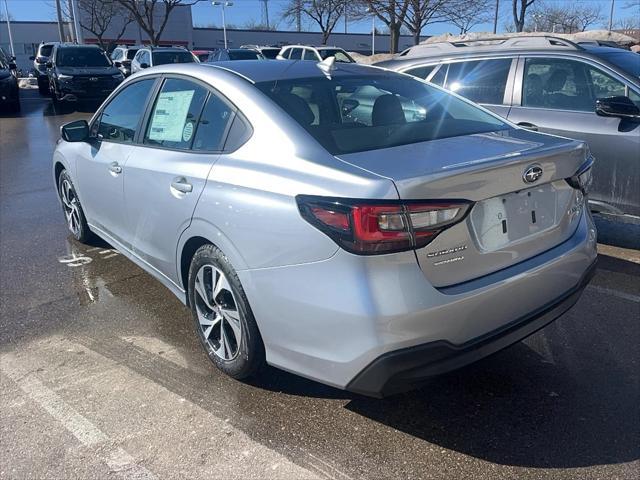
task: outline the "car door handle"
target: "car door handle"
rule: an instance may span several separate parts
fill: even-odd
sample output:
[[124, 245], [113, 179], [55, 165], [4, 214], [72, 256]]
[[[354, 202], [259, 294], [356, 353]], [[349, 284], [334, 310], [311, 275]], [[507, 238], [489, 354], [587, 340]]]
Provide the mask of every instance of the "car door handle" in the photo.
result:
[[192, 192], [193, 188], [192, 184], [188, 183], [188, 182], [185, 177], [181, 177], [174, 179], [171, 184], [171, 187], [178, 191], [183, 193], [187, 193]]
[[538, 127], [534, 124], [527, 122], [518, 122], [517, 125], [526, 129], [528, 129], [534, 131], [538, 131]]
[[110, 172], [115, 173], [113, 174], [118, 174], [122, 173], [122, 167], [116, 162], [114, 162], [110, 164], [109, 167]]

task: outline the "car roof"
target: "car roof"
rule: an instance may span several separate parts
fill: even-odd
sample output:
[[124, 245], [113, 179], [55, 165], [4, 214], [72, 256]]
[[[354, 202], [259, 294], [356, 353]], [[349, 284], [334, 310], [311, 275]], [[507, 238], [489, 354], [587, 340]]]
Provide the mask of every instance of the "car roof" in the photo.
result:
[[[268, 62], [261, 60], [246, 60], [241, 62], [235, 61], [225, 61], [212, 64], [198, 64], [203, 68], [221, 68], [234, 73], [255, 83], [294, 79], [299, 78], [321, 78], [327, 75], [318, 66], [318, 62], [294, 60], [283, 60]], [[352, 63], [335, 63], [330, 75], [334, 76], [365, 75], [377, 74], [382, 75], [396, 75], [393, 73], [374, 67]]]
[[98, 49], [102, 49], [97, 45], [79, 44], [73, 43], [58, 43], [54, 45], [58, 48], [77, 48]]

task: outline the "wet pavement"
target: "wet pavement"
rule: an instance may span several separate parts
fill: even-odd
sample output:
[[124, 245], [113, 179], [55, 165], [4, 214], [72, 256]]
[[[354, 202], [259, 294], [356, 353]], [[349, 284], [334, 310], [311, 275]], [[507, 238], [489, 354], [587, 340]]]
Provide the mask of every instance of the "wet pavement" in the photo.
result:
[[244, 384], [223, 376], [210, 365], [192, 329], [189, 311], [153, 278], [105, 244], [80, 245], [69, 237], [56, 196], [50, 170], [51, 155], [61, 124], [79, 118], [89, 118], [94, 107], [58, 112], [35, 91], [26, 91], [21, 116], [0, 116], [0, 478], [46, 477], [141, 478], [322, 478], [333, 479], [386, 478], [532, 478], [637, 478], [640, 467], [640, 251], [623, 247], [640, 237], [639, 227], [598, 220], [608, 245], [602, 245], [597, 274], [578, 304], [565, 316], [529, 339], [463, 370], [433, 380], [421, 390], [383, 400], [369, 399], [337, 390], [270, 368], [259, 379]]

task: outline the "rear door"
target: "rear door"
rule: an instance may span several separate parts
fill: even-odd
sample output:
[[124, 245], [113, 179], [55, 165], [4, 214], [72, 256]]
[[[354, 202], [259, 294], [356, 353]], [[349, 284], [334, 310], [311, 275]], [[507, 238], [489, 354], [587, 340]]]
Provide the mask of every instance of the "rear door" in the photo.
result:
[[640, 95], [632, 90], [612, 72], [607, 72], [600, 66], [577, 59], [554, 57], [531, 56], [521, 58], [516, 79], [516, 87], [514, 95], [514, 104], [508, 116], [509, 120], [526, 128], [586, 141], [596, 159], [594, 167], [594, 182], [590, 196], [591, 200], [605, 203], [604, 209], [612, 208], [620, 212], [640, 215], [639, 195], [640, 187], [640, 123], [627, 121], [616, 118], [598, 116], [595, 112], [596, 98], [628, 94], [640, 106]]
[[132, 152], [128, 160], [124, 187], [126, 215], [132, 237], [133, 250], [140, 257], [168, 278], [177, 281], [175, 258], [179, 235], [189, 226], [198, 199], [204, 187], [211, 167], [219, 157], [234, 110], [222, 97], [197, 80], [176, 76], [166, 76], [150, 110], [145, 129], [141, 132], [139, 141], [141, 145]]

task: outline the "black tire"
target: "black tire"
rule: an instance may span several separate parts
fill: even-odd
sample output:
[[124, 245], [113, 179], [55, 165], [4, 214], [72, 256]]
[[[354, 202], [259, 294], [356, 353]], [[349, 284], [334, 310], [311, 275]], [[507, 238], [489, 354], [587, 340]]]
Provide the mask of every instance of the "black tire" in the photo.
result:
[[[82, 243], [89, 243], [93, 236], [93, 234], [89, 228], [80, 202], [70, 177], [64, 169], [60, 175], [58, 181], [58, 194], [62, 204], [63, 212], [69, 230], [76, 240]], [[68, 203], [74, 206], [76, 214], [73, 224], [77, 228], [73, 228], [68, 216]], [[65, 200], [63, 189], [68, 189], [67, 200]]]
[[[244, 291], [236, 272], [224, 254], [215, 245], [207, 244], [198, 249], [192, 259], [189, 271], [188, 286], [188, 298], [196, 333], [208, 357], [216, 367], [229, 376], [236, 379], [244, 379], [252, 376], [259, 372], [266, 364], [264, 345], [257, 325]], [[241, 329], [241, 340], [237, 345], [237, 353], [233, 359], [226, 360], [217, 355], [211, 342], [206, 338], [198, 316], [195, 284], [197, 275], [202, 267], [213, 266], [222, 272], [226, 278], [231, 288], [235, 305], [239, 314]], [[220, 322], [221, 329], [225, 323]]]

